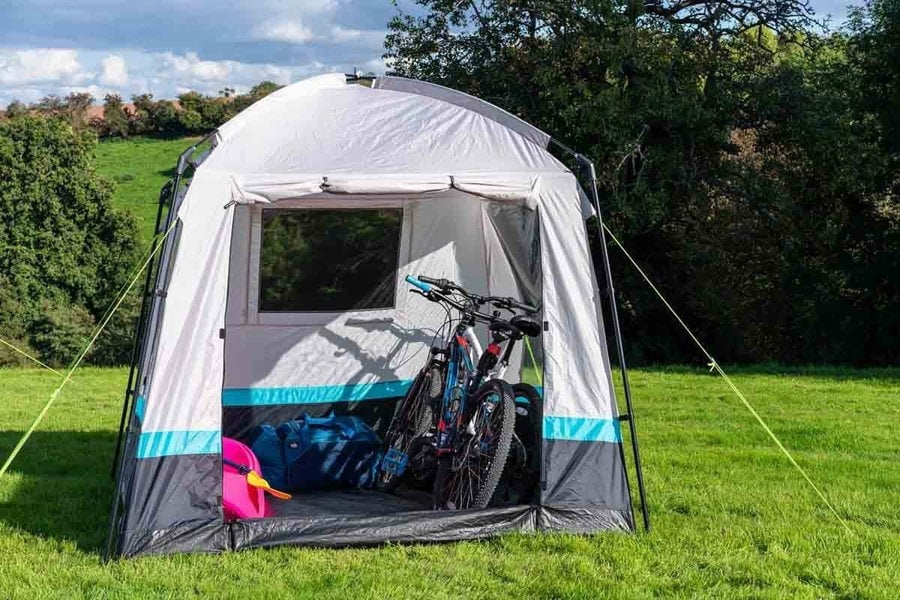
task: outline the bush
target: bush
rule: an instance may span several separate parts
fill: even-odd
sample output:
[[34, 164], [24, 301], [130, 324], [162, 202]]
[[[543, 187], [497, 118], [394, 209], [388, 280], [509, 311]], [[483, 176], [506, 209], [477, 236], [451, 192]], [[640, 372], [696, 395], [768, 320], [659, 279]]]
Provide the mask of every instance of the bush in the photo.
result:
[[[0, 122], [0, 274], [4, 274], [0, 286], [0, 337], [19, 339], [36, 349], [44, 361], [60, 366], [72, 360], [119, 290], [135, 260], [136, 225], [132, 216], [116, 211], [111, 204], [113, 184], [97, 175], [92, 162], [97, 137], [91, 130], [77, 131], [63, 117], [27, 116]], [[107, 356], [117, 355], [115, 351], [106, 351]]]

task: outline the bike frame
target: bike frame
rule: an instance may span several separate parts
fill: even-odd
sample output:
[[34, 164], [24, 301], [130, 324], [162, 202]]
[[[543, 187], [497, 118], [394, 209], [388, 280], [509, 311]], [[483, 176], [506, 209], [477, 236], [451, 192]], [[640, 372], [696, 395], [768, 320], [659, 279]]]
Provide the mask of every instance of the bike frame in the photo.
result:
[[[468, 399], [485, 380], [502, 379], [508, 367], [508, 351], [504, 354], [504, 358], [497, 363], [496, 367], [483, 374], [479, 374], [477, 366], [484, 353], [483, 348], [472, 325], [464, 321], [452, 331], [445, 345], [447, 357], [445, 378], [438, 429], [437, 447], [439, 454], [452, 449], [458, 430], [460, 417], [466, 414]], [[460, 381], [460, 366], [464, 368], [465, 381]], [[459, 399], [459, 407], [453, 407], [453, 401]], [[516, 344], [514, 340], [507, 340], [510, 345]], [[457, 390], [459, 395], [455, 397]]]

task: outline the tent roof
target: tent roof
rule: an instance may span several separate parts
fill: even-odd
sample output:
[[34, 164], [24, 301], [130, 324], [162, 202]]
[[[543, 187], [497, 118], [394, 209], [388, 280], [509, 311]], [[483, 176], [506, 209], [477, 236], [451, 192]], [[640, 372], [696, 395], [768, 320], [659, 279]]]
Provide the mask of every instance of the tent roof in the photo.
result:
[[371, 88], [346, 83], [344, 74], [331, 74], [308, 79], [283, 88], [250, 107], [220, 128], [218, 145], [203, 167], [238, 175], [316, 175], [325, 176], [345, 174], [439, 174], [456, 176], [464, 174], [566, 172], [567, 168], [545, 149], [549, 136], [497, 107], [452, 90], [396, 78], [388, 78]]

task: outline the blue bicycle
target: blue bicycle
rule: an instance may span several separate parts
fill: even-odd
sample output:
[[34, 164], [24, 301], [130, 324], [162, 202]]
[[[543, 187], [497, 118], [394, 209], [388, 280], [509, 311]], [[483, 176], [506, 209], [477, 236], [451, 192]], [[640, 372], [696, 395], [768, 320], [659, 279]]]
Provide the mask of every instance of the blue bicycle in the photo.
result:
[[[537, 309], [512, 298], [478, 296], [445, 279], [406, 276], [406, 280], [415, 289], [409, 290], [448, 309], [448, 337], [442, 346], [432, 348], [430, 358], [397, 408], [385, 438], [385, 448], [379, 479], [380, 489], [393, 490], [404, 478], [422, 482], [432, 478], [433, 508], [455, 510], [485, 508], [489, 504], [506, 465], [514, 433], [516, 413], [513, 388], [503, 380], [514, 345], [525, 336], [537, 337], [541, 330], [540, 325], [529, 317], [516, 311], [533, 314]], [[491, 343], [483, 350], [474, 328], [477, 323], [487, 324], [491, 337]], [[487, 304], [499, 309], [489, 315], [481, 311]], [[510, 319], [501, 318], [501, 309], [514, 315]], [[457, 319], [452, 317], [451, 309], [457, 312]]]

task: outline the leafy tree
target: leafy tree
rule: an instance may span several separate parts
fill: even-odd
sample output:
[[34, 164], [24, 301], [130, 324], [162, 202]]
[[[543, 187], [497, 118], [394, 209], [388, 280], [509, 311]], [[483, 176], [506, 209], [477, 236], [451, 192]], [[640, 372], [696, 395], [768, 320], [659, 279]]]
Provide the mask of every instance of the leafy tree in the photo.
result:
[[147, 93], [133, 96], [132, 100], [135, 110], [135, 114], [132, 120], [132, 132], [138, 134], [177, 135], [183, 133], [182, 127], [176, 107], [171, 101], [165, 100], [154, 101], [152, 94]]
[[[424, 79], [473, 93], [521, 116], [595, 159], [606, 219], [689, 320], [725, 360], [755, 360], [877, 362], [900, 351], [895, 333], [876, 339], [878, 331], [896, 331], [898, 298], [888, 282], [896, 268], [896, 246], [881, 238], [893, 230], [874, 207], [883, 201], [891, 168], [869, 115], [859, 113], [855, 91], [865, 69], [850, 64], [844, 35], [820, 36], [807, 0], [703, 0], [528, 2], [419, 0], [415, 11], [401, 13], [390, 23], [386, 56], [400, 75]], [[640, 361], [692, 360], [695, 350], [671, 334], [671, 318], [629, 269], [617, 273], [629, 352]], [[890, 32], [886, 19], [867, 18], [867, 31]], [[871, 43], [881, 54], [872, 62], [887, 63], [884, 43]]]
[[0, 272], [3, 278], [0, 299], [0, 325], [18, 339], [24, 339], [50, 361], [59, 364], [71, 361], [69, 336], [80, 341], [83, 332], [101, 319], [123, 283], [135, 260], [135, 223], [132, 217], [112, 208], [112, 184], [97, 175], [92, 163], [96, 137], [92, 130], [76, 131], [65, 119], [29, 116], [0, 122]]
[[6, 117], [11, 119], [19, 117], [28, 114], [28, 107], [23, 103], [18, 100], [13, 100], [6, 108], [4, 112]]
[[254, 101], [258, 100], [280, 89], [283, 86], [271, 81], [263, 81], [253, 86], [247, 95]]
[[65, 103], [64, 114], [72, 126], [76, 128], [85, 128], [89, 123], [89, 116], [88, 112], [90, 108], [94, 103], [94, 98], [90, 93], [84, 92], [73, 92], [65, 97]]
[[129, 116], [125, 109], [121, 96], [117, 94], [107, 94], [104, 99], [104, 110], [102, 123], [95, 124], [95, 127], [101, 128], [100, 132], [104, 135], [127, 138], [129, 134], [130, 124]]

